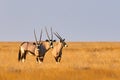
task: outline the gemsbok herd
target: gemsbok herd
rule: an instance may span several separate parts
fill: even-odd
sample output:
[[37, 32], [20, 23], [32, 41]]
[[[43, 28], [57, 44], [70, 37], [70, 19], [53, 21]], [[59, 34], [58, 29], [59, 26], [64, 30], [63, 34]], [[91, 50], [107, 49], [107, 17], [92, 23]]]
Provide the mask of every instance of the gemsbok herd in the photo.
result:
[[[41, 63], [43, 62], [44, 58], [44, 57], [48, 50], [49, 51], [51, 49], [52, 49], [51, 53], [55, 59], [55, 60], [57, 63], [61, 61], [62, 53], [63, 46], [64, 47], [68, 47], [68, 46], [65, 41], [65, 39], [64, 39], [56, 32], [53, 33], [52, 29], [51, 27], [51, 38], [49, 35], [46, 27], [45, 26], [45, 31], [48, 39], [44, 41], [41, 40], [42, 36], [42, 31], [41, 29], [39, 41], [37, 39], [36, 33], [34, 28], [34, 32], [35, 42], [22, 42], [19, 47], [18, 60], [19, 61], [20, 61], [24, 62], [26, 59], [27, 54], [31, 54], [35, 56], [36, 58], [36, 62]], [[57, 40], [53, 40], [53, 34], [60, 40], [57, 42], [55, 41]]]

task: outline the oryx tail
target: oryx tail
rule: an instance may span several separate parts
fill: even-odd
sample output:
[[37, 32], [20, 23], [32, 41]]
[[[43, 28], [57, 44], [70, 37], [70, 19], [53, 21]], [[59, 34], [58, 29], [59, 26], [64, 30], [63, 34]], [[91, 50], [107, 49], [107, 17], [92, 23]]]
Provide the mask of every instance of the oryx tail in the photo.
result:
[[18, 59], [19, 62], [21, 59], [21, 49], [19, 47]]

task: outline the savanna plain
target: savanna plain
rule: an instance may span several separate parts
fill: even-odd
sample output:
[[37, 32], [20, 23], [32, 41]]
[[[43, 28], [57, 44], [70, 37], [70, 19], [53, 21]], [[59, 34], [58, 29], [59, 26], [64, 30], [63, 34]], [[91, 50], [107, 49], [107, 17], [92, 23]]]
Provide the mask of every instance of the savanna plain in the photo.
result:
[[120, 80], [120, 42], [67, 42], [68, 46], [69, 47], [63, 48], [63, 53], [62, 58], [60, 63], [56, 63], [53, 56], [52, 57], [51, 51], [52, 49], [47, 52], [44, 59], [44, 62], [40, 64], [41, 63], [36, 63], [36, 59], [35, 56], [31, 55], [27, 55], [26, 61], [24, 63], [20, 62], [18, 62], [18, 55], [19, 47], [22, 42], [0, 42], [0, 80]]

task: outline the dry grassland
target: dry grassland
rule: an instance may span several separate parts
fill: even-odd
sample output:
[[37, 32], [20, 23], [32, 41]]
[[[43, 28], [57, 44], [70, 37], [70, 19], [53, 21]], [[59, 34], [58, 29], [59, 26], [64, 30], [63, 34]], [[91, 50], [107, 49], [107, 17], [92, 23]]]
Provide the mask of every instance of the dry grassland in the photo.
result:
[[68, 42], [69, 47], [63, 49], [63, 53], [61, 63], [57, 65], [53, 57], [50, 52], [52, 51], [50, 50], [46, 55], [43, 63], [41, 64], [36, 63], [36, 61], [35, 57], [31, 55], [27, 55], [27, 59], [25, 63], [22, 63], [17, 61], [18, 51], [19, 46], [21, 42], [0, 42], [0, 80], [120, 80], [120, 42]]

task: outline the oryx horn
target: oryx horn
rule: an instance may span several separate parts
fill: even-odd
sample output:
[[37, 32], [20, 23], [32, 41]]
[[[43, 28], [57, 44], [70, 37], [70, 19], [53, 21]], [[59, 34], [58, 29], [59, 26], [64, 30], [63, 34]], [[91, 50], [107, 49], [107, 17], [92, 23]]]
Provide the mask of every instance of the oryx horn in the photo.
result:
[[36, 38], [35, 28], [34, 30], [34, 35], [36, 43], [37, 44], [38, 44], [37, 37]]
[[39, 44], [40, 44], [42, 36], [42, 28], [41, 30], [39, 42]]
[[56, 32], [57, 33], [53, 33], [61, 40], [62, 40], [61, 36]]
[[50, 40], [50, 38], [48, 34], [47, 28], [45, 26], [46, 33], [49, 40]]
[[53, 40], [53, 35], [52, 26], [51, 29], [51, 40]]

